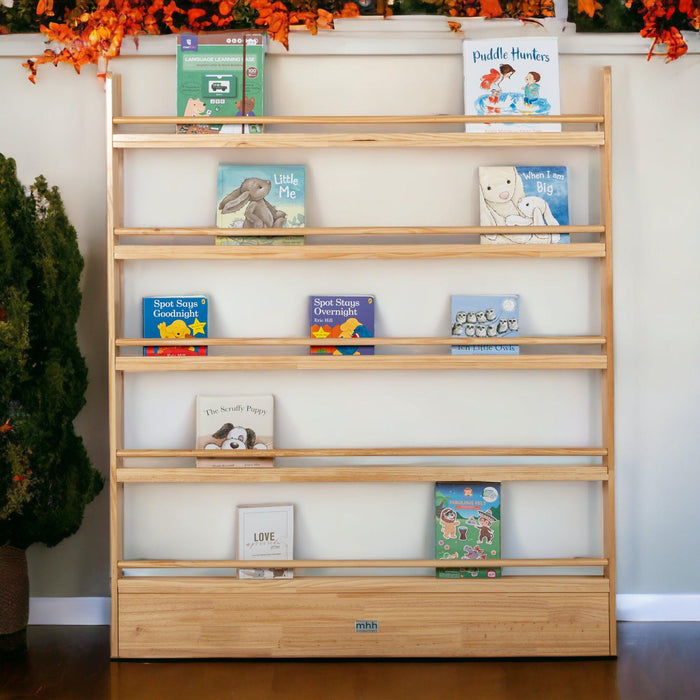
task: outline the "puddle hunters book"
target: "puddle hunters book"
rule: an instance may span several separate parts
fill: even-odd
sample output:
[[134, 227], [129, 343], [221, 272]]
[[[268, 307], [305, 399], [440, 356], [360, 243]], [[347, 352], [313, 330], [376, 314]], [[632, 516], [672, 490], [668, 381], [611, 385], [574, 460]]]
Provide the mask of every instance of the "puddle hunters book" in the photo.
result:
[[[560, 100], [557, 37], [521, 37], [510, 38], [467, 40], [463, 42], [465, 115], [524, 116], [560, 115]], [[509, 131], [561, 131], [561, 123], [478, 122], [465, 124], [466, 132]]]

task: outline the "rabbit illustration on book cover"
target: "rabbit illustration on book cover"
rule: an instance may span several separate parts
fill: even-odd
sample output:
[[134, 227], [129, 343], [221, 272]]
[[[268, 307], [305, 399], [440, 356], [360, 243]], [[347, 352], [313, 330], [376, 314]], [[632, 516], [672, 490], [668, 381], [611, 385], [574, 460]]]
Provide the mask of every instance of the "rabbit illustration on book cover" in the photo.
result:
[[269, 194], [271, 187], [271, 181], [252, 177], [244, 180], [239, 187], [233, 190], [220, 201], [218, 207], [222, 214], [228, 214], [236, 211], [246, 206], [243, 228], [281, 228], [285, 225], [287, 214], [269, 203], [265, 198]]

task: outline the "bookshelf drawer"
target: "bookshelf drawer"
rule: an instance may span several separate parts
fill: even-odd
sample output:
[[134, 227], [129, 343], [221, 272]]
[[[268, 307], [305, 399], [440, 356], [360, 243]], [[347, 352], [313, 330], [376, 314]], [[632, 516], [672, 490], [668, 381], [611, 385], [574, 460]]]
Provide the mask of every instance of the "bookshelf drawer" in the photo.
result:
[[427, 596], [423, 592], [347, 593], [313, 592], [252, 592], [201, 593], [188, 592], [157, 594], [128, 593], [120, 595], [119, 656], [123, 658], [232, 657], [321, 657], [370, 656], [463, 657], [609, 655], [608, 596], [605, 592], [480, 592], [452, 590]]

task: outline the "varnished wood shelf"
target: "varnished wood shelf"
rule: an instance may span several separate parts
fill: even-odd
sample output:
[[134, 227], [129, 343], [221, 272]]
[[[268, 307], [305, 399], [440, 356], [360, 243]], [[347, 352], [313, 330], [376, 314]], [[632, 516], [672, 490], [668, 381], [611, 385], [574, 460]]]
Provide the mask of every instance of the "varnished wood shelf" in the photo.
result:
[[[330, 237], [337, 236], [362, 237], [403, 236], [407, 237], [424, 236], [475, 236], [496, 234], [513, 235], [513, 227], [483, 226], [424, 226], [356, 227], [306, 227], [292, 231], [288, 228], [246, 229], [245, 236], [287, 236], [291, 234], [305, 236]], [[235, 235], [231, 230], [213, 227], [185, 228], [151, 227], [153, 228], [119, 227], [113, 230], [114, 237], [141, 237], [145, 236], [168, 237], [211, 237]], [[568, 225], [566, 226], [528, 226], [527, 232], [533, 234], [581, 234], [585, 233], [602, 234], [606, 231], [604, 225]]]
[[504, 115], [493, 114], [484, 116], [462, 115], [329, 115], [228, 117], [135, 116], [112, 116], [111, 123], [116, 126], [125, 125], [157, 125], [200, 124], [235, 124], [294, 125], [304, 124], [315, 125], [323, 124], [340, 125], [367, 124], [398, 125], [405, 124], [440, 124], [491, 123], [516, 123], [529, 124], [538, 123], [583, 124], [601, 125], [605, 123], [605, 115], [593, 114], [559, 115]]
[[175, 593], [196, 590], [206, 595], [228, 592], [248, 593], [254, 586], [257, 593], [275, 595], [283, 591], [302, 593], [307, 592], [352, 593], [358, 594], [415, 592], [420, 593], [456, 593], [463, 591], [496, 593], [505, 592], [530, 593], [590, 592], [605, 593], [609, 591], [609, 582], [605, 577], [594, 575], [570, 575], [540, 575], [536, 576], [510, 575], [494, 579], [440, 579], [430, 576], [339, 576], [327, 577], [298, 575], [291, 579], [261, 580], [245, 580], [230, 576], [123, 576], [118, 579], [119, 592], [140, 593]]
[[[416, 447], [335, 448], [270, 449], [265, 451], [265, 457], [272, 458], [280, 457], [289, 458], [366, 457], [592, 457], [608, 457], [608, 450], [604, 447], [486, 447], [480, 446], [464, 447], [430, 447], [420, 446]], [[114, 454], [119, 458], [136, 458], [141, 459], [194, 457], [208, 459], [220, 459], [221, 455], [212, 450], [156, 449], [117, 449]], [[236, 457], [261, 459], [260, 450], [236, 450]]]
[[515, 147], [519, 146], [534, 147], [599, 147], [604, 145], [604, 131], [563, 131], [559, 132], [538, 132], [516, 133], [512, 132], [486, 133], [421, 132], [403, 133], [304, 133], [220, 134], [160, 134], [122, 133], [114, 134], [112, 141], [114, 149], [194, 149], [251, 148], [255, 149], [304, 148], [398, 148]]
[[602, 465], [504, 465], [439, 467], [425, 466], [372, 465], [332, 467], [259, 467], [251, 468], [123, 467], [116, 470], [117, 483], [216, 483], [345, 482], [397, 482], [481, 481], [605, 481], [608, 477], [607, 468]]
[[462, 568], [466, 566], [476, 568], [517, 567], [579, 567], [606, 566], [608, 562], [607, 558], [593, 557], [579, 557], [581, 558], [521, 559], [490, 559], [486, 560], [430, 559], [332, 559], [258, 560], [254, 561], [233, 559], [229, 560], [177, 560], [171, 559], [149, 560], [124, 560], [116, 562], [119, 569], [165, 569], [258, 568], [285, 568], [304, 569], [327, 568], [421, 568], [425, 567], [448, 568]]
[[297, 370], [441, 370], [479, 369], [502, 370], [601, 370], [607, 367], [607, 355], [506, 355], [500, 356], [470, 355], [346, 355], [248, 356], [208, 356], [116, 357], [115, 371], [128, 372], [187, 371], [278, 370], [284, 369]]
[[359, 244], [329, 245], [252, 246], [178, 245], [114, 245], [114, 256], [115, 260], [182, 260], [275, 259], [284, 260], [307, 259], [399, 259], [486, 258], [603, 258], [605, 254], [605, 243], [534, 244], [530, 245], [508, 244], [491, 245], [446, 243], [442, 244], [386, 244], [364, 245]]
[[[606, 339], [602, 336], [550, 336], [528, 337], [523, 336], [504, 338], [440, 337], [383, 337], [361, 338], [312, 338], [308, 337], [290, 338], [286, 337], [230, 338], [195, 338], [197, 346], [324, 346], [430, 346], [489, 345], [546, 346], [605, 345]], [[116, 347], [142, 347], [146, 346], [173, 347], [194, 345], [192, 339], [185, 340], [142, 338], [117, 338]]]

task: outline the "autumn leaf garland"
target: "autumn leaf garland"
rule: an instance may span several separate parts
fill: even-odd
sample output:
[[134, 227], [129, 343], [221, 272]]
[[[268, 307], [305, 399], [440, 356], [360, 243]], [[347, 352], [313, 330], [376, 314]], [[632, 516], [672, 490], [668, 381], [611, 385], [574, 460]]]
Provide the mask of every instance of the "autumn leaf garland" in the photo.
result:
[[[357, 3], [340, 0], [98, 0], [95, 6], [91, 0], [74, 0], [75, 6], [56, 0], [38, 0], [35, 13], [46, 22], [40, 25], [40, 31], [59, 48], [47, 48], [42, 55], [30, 58], [24, 65], [30, 72], [29, 80], [35, 82], [38, 65], [68, 63], [79, 73], [83, 65], [96, 64], [100, 75], [104, 74], [110, 59], [119, 56], [124, 37], [183, 32], [200, 32], [258, 27], [288, 48], [290, 26], [304, 26], [314, 35], [321, 29], [332, 29], [334, 18], [360, 16]], [[688, 51], [680, 29], [689, 28], [700, 31], [700, 0], [624, 0], [631, 13], [638, 13], [644, 23], [641, 35], [652, 40], [649, 58], [660, 43], [666, 46], [666, 61], [675, 60]], [[554, 0], [425, 0], [433, 12], [452, 18], [481, 16], [489, 18], [514, 17], [524, 20], [554, 16]], [[603, 17], [607, 5], [622, 0], [576, 0], [575, 8], [582, 17]], [[395, 0], [402, 12], [418, 12], [420, 7]], [[448, 23], [451, 31], [460, 31], [460, 24], [453, 21]]]

